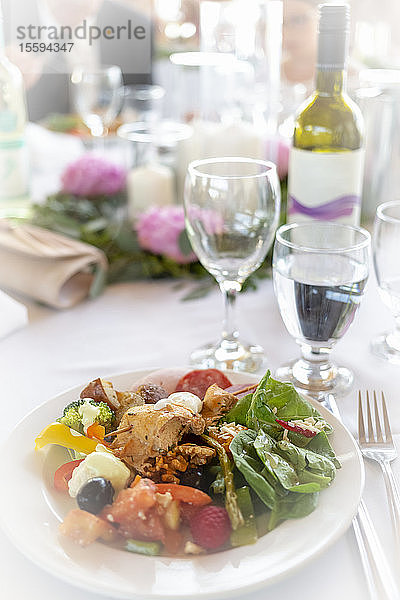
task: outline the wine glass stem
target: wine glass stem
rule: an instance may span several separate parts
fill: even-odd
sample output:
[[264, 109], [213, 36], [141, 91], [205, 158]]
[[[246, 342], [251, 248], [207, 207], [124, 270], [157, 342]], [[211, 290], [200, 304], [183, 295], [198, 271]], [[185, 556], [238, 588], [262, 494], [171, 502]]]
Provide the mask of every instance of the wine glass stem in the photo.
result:
[[400, 317], [399, 315], [395, 315], [394, 320], [395, 318], [395, 328], [392, 332], [391, 331], [387, 337], [387, 342], [389, 346], [395, 350], [395, 351], [400, 352]]
[[301, 346], [302, 357], [307, 365], [308, 377], [311, 380], [325, 380], [329, 378], [333, 375], [333, 366], [330, 360], [330, 356], [331, 348], [308, 345], [303, 343]]
[[224, 344], [231, 349], [237, 348], [238, 344], [238, 338], [239, 334], [236, 327], [236, 298], [237, 294], [241, 289], [241, 284], [236, 281], [222, 281], [219, 285], [224, 296], [225, 306], [225, 314], [223, 324], [222, 339]]

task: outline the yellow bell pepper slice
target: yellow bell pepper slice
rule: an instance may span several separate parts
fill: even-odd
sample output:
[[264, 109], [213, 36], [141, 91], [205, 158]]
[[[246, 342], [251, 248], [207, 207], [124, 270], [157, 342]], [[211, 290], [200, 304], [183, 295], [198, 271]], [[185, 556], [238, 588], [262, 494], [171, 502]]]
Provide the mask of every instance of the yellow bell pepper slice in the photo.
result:
[[35, 440], [35, 450], [38, 450], [49, 444], [57, 444], [64, 447], [73, 449], [73, 450], [87, 454], [94, 452], [99, 441], [94, 439], [90, 439], [83, 435], [70, 429], [70, 428], [62, 423], [56, 422], [44, 428]]

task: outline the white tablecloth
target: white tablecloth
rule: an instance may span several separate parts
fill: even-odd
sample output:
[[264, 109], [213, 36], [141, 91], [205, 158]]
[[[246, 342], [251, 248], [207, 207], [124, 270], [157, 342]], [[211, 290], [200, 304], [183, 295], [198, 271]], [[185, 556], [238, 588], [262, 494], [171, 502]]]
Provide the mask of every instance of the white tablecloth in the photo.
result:
[[[69, 387], [79, 385], [97, 377], [135, 369], [186, 364], [189, 352], [194, 348], [217, 337], [221, 326], [222, 302], [217, 289], [206, 298], [190, 302], [179, 302], [182, 295], [171, 282], [122, 284], [109, 287], [103, 296], [66, 312], [58, 312], [29, 303], [30, 325], [0, 342], [1, 386], [1, 406], [0, 433], [3, 441], [15, 425], [29, 410]], [[353, 532], [350, 528], [339, 541], [311, 563], [285, 580], [243, 600], [279, 600], [290, 597], [307, 600], [317, 596], [329, 600], [344, 599], [367, 600], [368, 594]], [[391, 327], [393, 321], [378, 297], [375, 281], [372, 277], [355, 324], [334, 351], [335, 359], [352, 368], [355, 374], [355, 387], [384, 389], [389, 403], [389, 409], [394, 432], [400, 435], [400, 368], [376, 359], [370, 354], [368, 346], [371, 336]], [[57, 580], [32, 564], [19, 553], [0, 530], [0, 597], [6, 600], [72, 600], [93, 600], [98, 597]], [[247, 339], [262, 344], [266, 350], [269, 367], [273, 370], [284, 361], [297, 355], [297, 346], [285, 330], [279, 314], [271, 282], [262, 282], [257, 292], [250, 292], [239, 298], [238, 323]], [[399, 573], [399, 564], [395, 565], [391, 525], [383, 482], [377, 465], [368, 463], [366, 467], [366, 485], [364, 497], [392, 565]], [[356, 395], [354, 391], [338, 403], [345, 423], [356, 434]], [[12, 494], [6, 482], [2, 481], [1, 494]], [[400, 478], [400, 459], [394, 468]], [[25, 508], [29, 511], [29, 497]], [[6, 460], [5, 449], [1, 459]], [[32, 432], [32, 443], [36, 432]]]

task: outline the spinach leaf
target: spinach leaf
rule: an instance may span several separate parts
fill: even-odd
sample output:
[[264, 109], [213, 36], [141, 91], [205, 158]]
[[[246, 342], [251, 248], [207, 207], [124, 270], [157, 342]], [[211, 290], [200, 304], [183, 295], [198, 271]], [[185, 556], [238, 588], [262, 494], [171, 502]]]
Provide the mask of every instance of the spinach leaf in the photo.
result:
[[[260, 431], [257, 436], [254, 442], [254, 447], [258, 455], [273, 478], [278, 481], [284, 489], [297, 493], [311, 493], [319, 491], [324, 487], [327, 487], [331, 481], [331, 477], [327, 477], [307, 471], [306, 467], [303, 468], [304, 463], [307, 467], [307, 455], [304, 462], [300, 459], [305, 456], [300, 452], [298, 456], [298, 460], [299, 471], [297, 472], [293, 465], [273, 450], [278, 447], [276, 442], [264, 432]], [[269, 480], [274, 486], [274, 481]], [[265, 476], [265, 470], [261, 473]], [[276, 489], [277, 493], [280, 490]]]
[[329, 459], [333, 462], [336, 468], [341, 468], [341, 465], [334, 452], [329, 441], [325, 431], [321, 431], [321, 432], [312, 438], [307, 446], [308, 449]]
[[[229, 445], [237, 469], [257, 496], [271, 511], [268, 528], [271, 529], [284, 519], [304, 517], [313, 511], [317, 504], [319, 491], [329, 486], [335, 476], [336, 470], [340, 465], [329, 442], [327, 435], [332, 429], [322, 418], [317, 409], [298, 394], [293, 385], [274, 380], [268, 371], [262, 379], [254, 393], [243, 397], [225, 417], [226, 421], [233, 421], [246, 425], [249, 429], [240, 431]], [[323, 423], [323, 430], [311, 439], [294, 432], [287, 432], [288, 439], [282, 440], [283, 429], [275, 420], [289, 421], [311, 417]]]
[[301, 518], [306, 516], [312, 512], [316, 508], [319, 494], [315, 492], [316, 493], [302, 494], [289, 493], [285, 498], [280, 498], [271, 512], [268, 526], [271, 531], [280, 521], [292, 518]]
[[[303, 419], [311, 416], [323, 423], [324, 430], [328, 433], [332, 430], [331, 426], [325, 421], [317, 410], [305, 399], [300, 396], [292, 384], [280, 382], [272, 378], [269, 371], [264, 375], [253, 395], [248, 410], [246, 420], [246, 425], [251, 428], [257, 430], [262, 427], [269, 435], [276, 439], [280, 437], [282, 429], [276, 423], [276, 418], [283, 420]], [[305, 438], [302, 436], [297, 436], [296, 440], [292, 440], [302, 445], [308, 444], [310, 438]]]
[[253, 394], [247, 394], [247, 395], [239, 399], [233, 408], [224, 416], [222, 420], [228, 422], [234, 422], [239, 424], [246, 425], [246, 417], [250, 404], [252, 400]]
[[[305, 470], [299, 473], [299, 480], [301, 484], [305, 484], [313, 482], [319, 484], [320, 488], [328, 487], [331, 482], [331, 478], [326, 476], [320, 475], [307, 470]], [[291, 491], [296, 491], [295, 489]]]
[[307, 448], [300, 448], [289, 442], [282, 440], [276, 444], [276, 451], [293, 465], [295, 466], [296, 471], [303, 470], [306, 468], [311, 472], [330, 478], [330, 480], [334, 479], [336, 471], [335, 466], [332, 461], [328, 458], [312, 451]]
[[258, 434], [254, 442], [254, 447], [259, 457], [269, 472], [273, 479], [277, 480], [285, 489], [289, 490], [300, 483], [295, 470], [287, 461], [278, 454], [272, 451], [275, 445], [274, 440], [264, 432], [260, 431]]
[[277, 495], [273, 487], [265, 478], [262, 474], [264, 466], [260, 460], [254, 448], [254, 442], [257, 436], [256, 432], [249, 429], [241, 431], [237, 434], [230, 444], [230, 448], [234, 461], [235, 465], [245, 478], [247, 482], [267, 507], [272, 509], [275, 505], [277, 501]]
[[279, 426], [275, 423], [276, 416], [269, 405], [267, 400], [268, 396], [268, 382], [270, 378], [270, 370], [266, 374], [262, 379], [252, 396], [252, 399], [246, 417], [246, 424], [249, 428], [257, 430], [261, 428], [264, 425], [269, 425], [276, 428], [277, 432], [279, 430]]

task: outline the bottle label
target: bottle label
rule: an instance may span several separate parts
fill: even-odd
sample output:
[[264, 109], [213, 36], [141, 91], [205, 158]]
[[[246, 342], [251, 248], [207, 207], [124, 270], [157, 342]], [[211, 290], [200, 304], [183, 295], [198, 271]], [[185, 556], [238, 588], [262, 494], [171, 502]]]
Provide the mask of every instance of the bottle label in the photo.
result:
[[364, 148], [353, 151], [335, 152], [331, 153], [309, 151], [292, 147], [290, 156], [288, 190], [288, 222], [299, 222], [309, 220], [320, 220], [335, 221], [348, 224], [358, 225], [360, 220], [361, 196], [364, 159]]
[[27, 148], [23, 138], [19, 138], [14, 140], [0, 143], [0, 207], [6, 203], [12, 203], [27, 199], [29, 190], [29, 165]]

